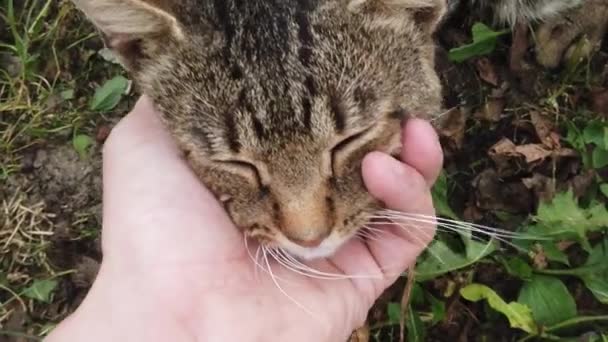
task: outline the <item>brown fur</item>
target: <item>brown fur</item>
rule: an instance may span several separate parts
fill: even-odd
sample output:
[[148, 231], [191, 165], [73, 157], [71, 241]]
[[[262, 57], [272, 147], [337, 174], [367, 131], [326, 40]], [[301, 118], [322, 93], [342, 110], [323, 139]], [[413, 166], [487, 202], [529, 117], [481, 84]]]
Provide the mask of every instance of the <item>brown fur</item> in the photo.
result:
[[[122, 55], [123, 61], [142, 90], [154, 100], [165, 122], [201, 179], [224, 203], [235, 224], [247, 233], [265, 243], [286, 247], [287, 240], [302, 246], [313, 246], [327, 238], [333, 241], [326, 252], [294, 253], [305, 257], [326, 255], [355, 233], [380, 204], [367, 193], [361, 177], [360, 164], [365, 154], [376, 149], [390, 154], [400, 148], [400, 123], [405, 114], [429, 116], [439, 113], [441, 108], [440, 84], [434, 70], [434, 49], [431, 35], [445, 9], [444, 0], [183, 0], [171, 2], [155, 0], [74, 0], [103, 31], [109, 45]], [[117, 11], [128, 11], [131, 17], [145, 22], [129, 22]]]

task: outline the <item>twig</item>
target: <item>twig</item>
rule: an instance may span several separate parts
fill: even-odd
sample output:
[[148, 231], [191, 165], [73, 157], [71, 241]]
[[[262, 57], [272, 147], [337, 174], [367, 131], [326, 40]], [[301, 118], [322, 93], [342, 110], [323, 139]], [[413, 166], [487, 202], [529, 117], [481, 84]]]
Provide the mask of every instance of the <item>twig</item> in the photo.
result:
[[401, 303], [400, 331], [400, 342], [405, 342], [405, 322], [407, 318], [409, 313], [409, 309], [410, 305], [409, 304], [413, 287], [415, 283], [415, 265], [413, 265], [408, 269], [407, 276], [407, 281], [406, 286], [403, 293]]

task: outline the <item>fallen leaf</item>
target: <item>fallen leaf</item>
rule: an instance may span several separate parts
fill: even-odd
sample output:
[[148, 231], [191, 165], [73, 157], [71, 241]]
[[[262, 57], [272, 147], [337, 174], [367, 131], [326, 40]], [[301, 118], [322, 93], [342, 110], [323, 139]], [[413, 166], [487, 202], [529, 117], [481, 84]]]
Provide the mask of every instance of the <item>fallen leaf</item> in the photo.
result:
[[600, 88], [598, 89], [593, 89], [591, 92], [591, 97], [592, 107], [593, 111], [603, 115], [606, 118], [608, 118], [608, 88]]
[[522, 22], [518, 22], [514, 28], [512, 39], [512, 44], [510, 48], [510, 52], [509, 65], [511, 71], [516, 75], [520, 76], [524, 71], [527, 67], [525, 61], [525, 57], [528, 49], [530, 45], [528, 31], [528, 25]]
[[497, 98], [491, 98], [474, 114], [475, 118], [486, 121], [493, 122], [498, 122], [501, 118], [504, 109], [506, 105], [506, 101], [502, 96]]
[[568, 182], [569, 187], [572, 188], [575, 198], [579, 198], [585, 195], [589, 189], [595, 182], [596, 176], [596, 172], [593, 170], [589, 170], [577, 175]]
[[571, 149], [565, 148], [549, 149], [545, 146], [541, 144], [533, 144], [515, 145], [509, 138], [504, 138], [491, 147], [488, 153], [490, 157], [496, 164], [502, 175], [510, 175], [514, 172], [509, 172], [509, 167], [515, 167], [520, 166], [518, 162], [520, 160], [527, 164], [526, 168], [528, 171], [532, 170], [538, 165], [550, 157], [555, 158], [574, 157], [578, 155], [576, 151]]
[[481, 209], [492, 211], [502, 211], [510, 213], [528, 213], [533, 206], [533, 198], [531, 193], [520, 180], [506, 182], [500, 178], [496, 170], [492, 169], [487, 169], [480, 173], [473, 182], [475, 190], [475, 205]]
[[555, 132], [555, 128], [554, 124], [543, 115], [536, 111], [531, 111], [530, 114], [532, 124], [539, 139], [543, 145], [550, 149], [557, 149], [561, 147], [560, 142], [560, 138], [559, 134]]
[[543, 146], [538, 144], [528, 144], [524, 145], [520, 145], [515, 148], [516, 153], [523, 155], [525, 159], [528, 164], [543, 160], [551, 155], [552, 155], [552, 151], [548, 150]]
[[463, 145], [466, 125], [467, 118], [468, 116], [466, 111], [459, 107], [454, 107], [447, 112], [440, 121], [438, 129], [439, 134], [446, 140], [453, 149], [461, 149]]
[[503, 138], [489, 149], [488, 154], [490, 158], [495, 164], [499, 175], [503, 177], [513, 176], [519, 172], [519, 171], [527, 169], [524, 158], [516, 152], [516, 146], [509, 138]]
[[499, 79], [497, 74], [495, 68], [494, 64], [486, 57], [482, 57], [477, 59], [475, 63], [479, 76], [482, 80], [496, 87], [497, 87], [499, 83]]
[[538, 173], [534, 173], [532, 177], [524, 178], [522, 180], [523, 184], [529, 189], [533, 191], [538, 199], [542, 200], [547, 201], [551, 200], [554, 196], [556, 191], [556, 182], [554, 178], [545, 176]]

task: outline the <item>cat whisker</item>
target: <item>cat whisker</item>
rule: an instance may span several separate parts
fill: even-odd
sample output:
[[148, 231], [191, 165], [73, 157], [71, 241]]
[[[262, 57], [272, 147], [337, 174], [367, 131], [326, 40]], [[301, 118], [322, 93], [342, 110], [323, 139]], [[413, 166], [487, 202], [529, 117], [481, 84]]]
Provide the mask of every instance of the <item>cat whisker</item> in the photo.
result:
[[[436, 226], [437, 231], [454, 233], [452, 232], [454, 231], [440, 226]], [[472, 235], [471, 238], [476, 241], [483, 242], [487, 242], [487, 240], [485, 240], [477, 236]], [[356, 235], [360, 238], [367, 238], [370, 236], [363, 234], [358, 234]], [[383, 232], [383, 230], [375, 228], [373, 228], [377, 231]], [[375, 241], [380, 240], [378, 239], [369, 239]], [[395, 224], [394, 222], [390, 222], [387, 224]], [[369, 228], [370, 227], [364, 226], [365, 229]], [[418, 229], [423, 229], [419, 227], [418, 227]], [[431, 238], [431, 237], [427, 235], [427, 237]]]
[[431, 123], [436, 123], [436, 121], [440, 119], [444, 116], [450, 113], [456, 107], [452, 108], [451, 108], [441, 113], [430, 120], [428, 121]]
[[307, 271], [311, 273], [311, 276], [314, 275], [318, 276], [318, 279], [336, 280], [353, 279], [380, 279], [384, 276], [382, 274], [376, 275], [358, 275], [338, 274], [323, 272], [313, 268], [310, 266], [303, 263], [288, 253], [281, 249], [278, 252], [282, 253], [283, 257], [289, 260], [293, 266], [303, 271]]
[[483, 226], [471, 224], [464, 222], [452, 220], [445, 220], [441, 218], [437, 218], [430, 216], [417, 216], [405, 214], [385, 214], [384, 216], [374, 217], [379, 218], [416, 221], [418, 222], [439, 225], [446, 227], [456, 228], [462, 231], [470, 231], [477, 232], [495, 237], [500, 237], [518, 239], [527, 239], [534, 240], [533, 237], [501, 230]]
[[263, 269], [262, 265], [260, 264], [258, 260], [258, 256], [261, 249], [259, 244], [258, 248], [256, 250], [255, 257], [251, 252], [248, 242], [249, 241], [246, 235], [244, 234], [243, 233], [244, 242], [244, 246], [250, 258], [253, 262], [254, 271], [254, 275], [257, 281], [259, 278], [258, 269]]
[[[414, 226], [413, 224], [404, 223], [400, 224], [395, 222], [387, 222], [387, 224], [399, 226], [402, 229], [407, 231], [409, 227], [411, 230], [412, 228], [420, 231], [424, 228]], [[389, 265], [385, 265], [381, 267], [383, 272], [393, 272], [395, 267]], [[418, 242], [419, 242], [421, 247], [425, 247], [428, 245], [415, 234], [411, 236]], [[446, 264], [442, 259], [431, 250], [428, 250], [430, 254], [443, 264]], [[433, 237], [430, 232], [420, 232], [425, 235], [429, 241], [432, 240]], [[384, 233], [386, 232], [385, 230], [376, 228], [372, 228], [377, 231]], [[375, 242], [386, 242], [386, 240], [377, 239]], [[363, 226], [363, 228], [371, 228], [367, 226]], [[399, 270], [399, 274], [403, 273]]]
[[[411, 223], [405, 223], [405, 226], [400, 224], [398, 224], [402, 229], [407, 230], [406, 228], [411, 228], [415, 229], [422, 234], [426, 234], [425, 236], [429, 242], [432, 241], [433, 237], [429, 232], [425, 232], [424, 229], [418, 226]], [[427, 249], [432, 256], [436, 259], [442, 264], [444, 265], [446, 264], [444, 260], [437, 254], [431, 249]], [[426, 243], [419, 237], [415, 234], [411, 234], [410, 236], [415, 238], [420, 244], [420, 246], [424, 248], [429, 244], [427, 243]]]
[[272, 268], [268, 259], [268, 255], [266, 252], [269, 250], [265, 247], [262, 247], [264, 251], [264, 259], [266, 264], [268, 268], [268, 271], [273, 282], [279, 291], [287, 298], [299, 308], [309, 315], [314, 319], [322, 322], [317, 315], [316, 315], [295, 299], [286, 292], [278, 282], [277, 278], [272, 270]]
[[282, 265], [294, 273], [302, 275], [309, 278], [325, 280], [341, 280], [346, 279], [346, 277], [337, 275], [335, 277], [327, 276], [318, 276], [313, 273], [309, 273], [306, 271], [314, 271], [314, 269], [307, 267], [302, 267], [296, 264], [292, 261], [285, 257], [281, 250], [277, 250], [272, 252], [273, 257]]
[[482, 229], [466, 226], [466, 224], [454, 224], [448, 223], [438, 222], [433, 219], [428, 219], [411, 217], [403, 216], [389, 216], [375, 217], [376, 218], [390, 219], [392, 223], [388, 222], [387, 224], [400, 224], [395, 222], [395, 220], [405, 220], [422, 223], [436, 225], [438, 230], [443, 231], [460, 233], [465, 231], [470, 232], [476, 232], [485, 235], [489, 237], [500, 241], [518, 250], [519, 251], [526, 251], [518, 246], [507, 240], [507, 238], [514, 238], [510, 235], [503, 235], [493, 232], [489, 232]]
[[383, 230], [367, 226], [363, 226], [360, 230], [357, 231], [356, 236], [361, 237], [368, 240], [374, 241], [378, 241], [384, 231]]
[[468, 226], [494, 232], [499, 233], [505, 236], [511, 236], [518, 239], [543, 240], [551, 240], [545, 237], [526, 234], [527, 233], [518, 233], [506, 230], [488, 226], [479, 224], [471, 223], [464, 221], [454, 220], [446, 218], [429, 215], [418, 214], [401, 212], [392, 210], [387, 210], [385, 211], [399, 216], [418, 217], [432, 219], [434, 219], [438, 221], [456, 224], [466, 226]]

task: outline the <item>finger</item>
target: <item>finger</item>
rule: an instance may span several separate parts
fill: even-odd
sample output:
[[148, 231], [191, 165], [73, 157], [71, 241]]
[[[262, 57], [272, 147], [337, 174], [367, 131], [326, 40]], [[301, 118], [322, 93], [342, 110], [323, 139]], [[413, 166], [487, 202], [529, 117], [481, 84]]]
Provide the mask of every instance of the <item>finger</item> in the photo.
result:
[[179, 150], [161, 123], [151, 102], [145, 97], [138, 102], [133, 111], [118, 124], [109, 137], [104, 148], [104, 218], [103, 242], [110, 255], [116, 250], [119, 255], [136, 252], [143, 254], [142, 258], [150, 258], [150, 262], [155, 262], [160, 257], [185, 259], [201, 257], [203, 253], [213, 254], [229, 245], [241, 243], [241, 236], [232, 225], [228, 217], [209, 191], [205, 189], [182, 158]]
[[[386, 271], [388, 281], [387, 286], [395, 280], [398, 274], [414, 263], [417, 257], [434, 237], [435, 229], [434, 218], [434, 209], [431, 196], [426, 179], [415, 169], [385, 154], [379, 153], [372, 153], [364, 159], [362, 168], [364, 180], [369, 191], [373, 196], [384, 203], [386, 208], [395, 211], [391, 214], [391, 223], [381, 224], [380, 228], [382, 232], [377, 239], [368, 241], [370, 251], [381, 268]], [[430, 218], [424, 222], [410, 220], [408, 214], [423, 215]], [[381, 211], [378, 215], [384, 215]]]
[[430, 123], [421, 119], [409, 119], [406, 123], [402, 131], [402, 137], [403, 147], [401, 155], [401, 160], [414, 168], [424, 177], [429, 185], [433, 185], [442, 169], [443, 161], [443, 154], [439, 139], [435, 130]]

